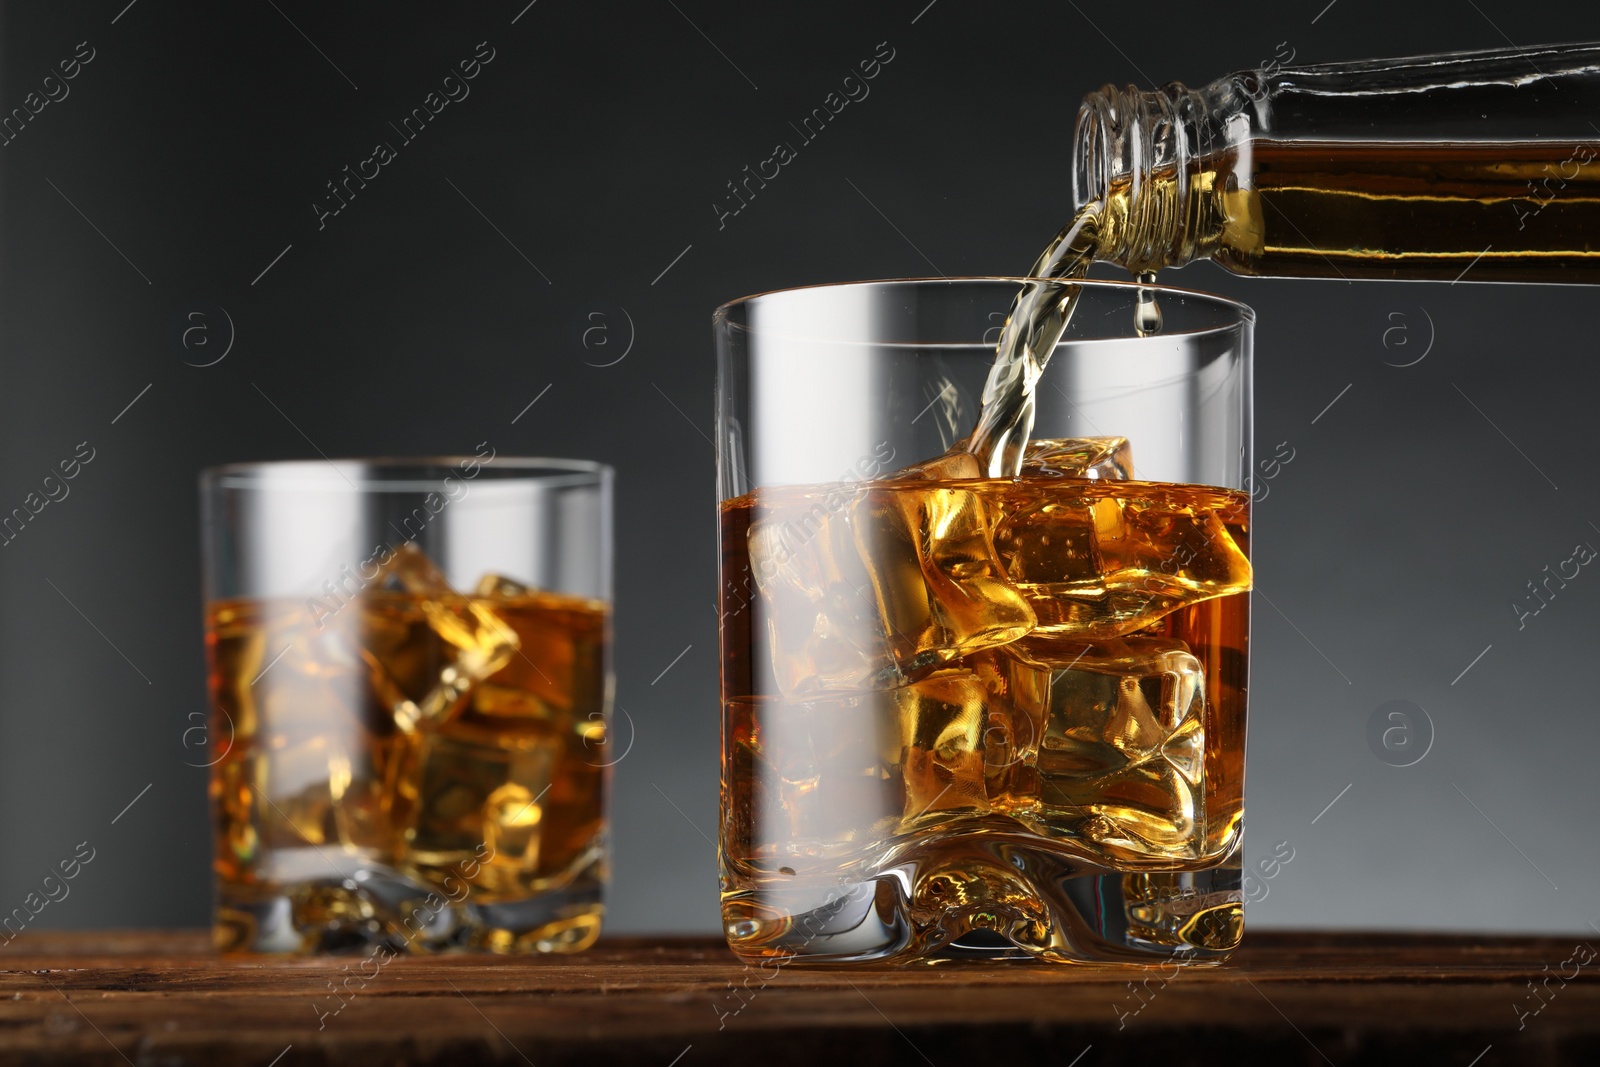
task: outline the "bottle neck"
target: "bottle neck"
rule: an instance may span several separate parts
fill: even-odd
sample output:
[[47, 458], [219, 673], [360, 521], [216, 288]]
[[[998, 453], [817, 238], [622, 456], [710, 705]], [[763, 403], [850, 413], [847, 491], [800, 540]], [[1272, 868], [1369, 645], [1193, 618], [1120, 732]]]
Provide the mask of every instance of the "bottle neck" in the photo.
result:
[[1072, 184], [1075, 211], [1097, 201], [1101, 206], [1096, 258], [1122, 266], [1137, 275], [1207, 257], [1214, 249], [1197, 222], [1204, 216], [1199, 201], [1211, 192], [1209, 184], [1197, 189], [1198, 165], [1208, 151], [1209, 109], [1202, 93], [1175, 82], [1158, 91], [1106, 86], [1084, 99], [1077, 116]]

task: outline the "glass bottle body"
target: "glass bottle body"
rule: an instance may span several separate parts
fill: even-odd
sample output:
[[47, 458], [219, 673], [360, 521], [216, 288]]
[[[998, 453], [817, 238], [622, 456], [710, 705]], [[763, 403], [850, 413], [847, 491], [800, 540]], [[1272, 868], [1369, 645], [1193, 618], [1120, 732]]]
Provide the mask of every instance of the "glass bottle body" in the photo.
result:
[[1237, 72], [1195, 91], [1175, 83], [1153, 93], [1107, 87], [1087, 97], [1078, 116], [1073, 189], [1076, 206], [1102, 204], [1097, 256], [1139, 274], [1208, 257], [1234, 273], [1265, 276], [1600, 283], [1600, 154], [1600, 46], [1586, 45]]

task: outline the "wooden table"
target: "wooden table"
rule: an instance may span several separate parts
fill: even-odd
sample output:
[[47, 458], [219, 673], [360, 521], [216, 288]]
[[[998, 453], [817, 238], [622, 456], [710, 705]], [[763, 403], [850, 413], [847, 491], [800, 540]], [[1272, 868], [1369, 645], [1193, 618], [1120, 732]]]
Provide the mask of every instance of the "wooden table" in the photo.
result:
[[[1024, 964], [886, 968], [743, 968], [718, 941], [703, 939], [611, 939], [582, 955], [527, 959], [466, 956], [394, 959], [364, 982], [356, 959], [215, 959], [202, 932], [31, 933], [3, 946], [0, 975], [0, 1064], [51, 1062], [148, 1065], [443, 1064], [627, 1064], [688, 1067], [707, 1063], [808, 1064], [866, 1063], [1067, 1065], [1240, 1063], [1497, 1065], [1600, 1064], [1600, 959], [1576, 947], [1594, 938], [1505, 939], [1317, 933], [1253, 933], [1232, 965], [1184, 970], [1164, 985], [1152, 975], [1136, 997], [1128, 972]], [[329, 989], [352, 974], [342, 1008]], [[1547, 990], [1537, 1002], [1528, 982]]]

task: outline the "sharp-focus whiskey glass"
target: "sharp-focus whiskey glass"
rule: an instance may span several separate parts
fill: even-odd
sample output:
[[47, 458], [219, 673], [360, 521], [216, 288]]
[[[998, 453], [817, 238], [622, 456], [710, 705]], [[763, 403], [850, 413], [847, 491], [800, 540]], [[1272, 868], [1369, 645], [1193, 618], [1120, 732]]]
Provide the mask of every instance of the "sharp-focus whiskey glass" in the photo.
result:
[[202, 475], [205, 609], [211, 715], [208, 731], [217, 888], [215, 939], [222, 951], [395, 953], [467, 948], [515, 953], [583, 949], [599, 935], [606, 868], [607, 725], [610, 700], [611, 470], [590, 462], [502, 457], [486, 446], [471, 457], [245, 464], [210, 469]]
[[720, 851], [722, 912], [728, 943], [745, 960], [908, 961], [974, 956], [1145, 963], [1222, 960], [1239, 944], [1250, 562], [1252, 312], [1229, 300], [1163, 287], [1084, 281], [1069, 329], [1034, 385], [1035, 417], [1018, 479], [982, 478], [964, 449], [1019, 279], [945, 279], [854, 283], [768, 293], [717, 310], [722, 746]]

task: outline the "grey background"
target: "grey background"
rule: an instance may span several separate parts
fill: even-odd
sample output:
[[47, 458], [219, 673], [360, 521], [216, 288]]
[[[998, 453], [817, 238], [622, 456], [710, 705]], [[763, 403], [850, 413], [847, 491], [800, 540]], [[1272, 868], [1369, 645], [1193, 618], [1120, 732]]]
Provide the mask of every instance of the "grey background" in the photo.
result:
[[[617, 696], [637, 732], [615, 775], [613, 931], [714, 930], [717, 748], [710, 312], [720, 301], [770, 287], [869, 277], [1021, 271], [1065, 218], [1067, 142], [1078, 98], [1104, 82], [1205, 81], [1293, 47], [1302, 62], [1502, 45], [1507, 39], [1600, 40], [1600, 12], [1568, 5], [1538, 13], [1510, 1], [1236, 3], [1204, 16], [1192, 4], [1068, 5], [915, 0], [781, 6], [689, 0], [616, 3], [348, 4], [98, 0], [4, 5], [2, 110], [9, 111], [84, 39], [98, 55], [0, 156], [3, 238], [0, 512], [15, 506], [85, 439], [96, 457], [0, 556], [0, 912], [8, 911], [84, 839], [97, 857], [40, 926], [204, 925], [211, 891], [204, 775], [182, 735], [204, 709], [195, 476], [203, 464], [266, 458], [465, 452], [487, 439], [503, 453], [591, 456], [618, 467]], [[1201, 264], [1170, 280], [1242, 298], [1258, 309], [1258, 454], [1294, 448], [1256, 512], [1258, 594], [1249, 770], [1251, 863], [1285, 840], [1295, 851], [1251, 912], [1252, 924], [1577, 931], [1600, 919], [1592, 766], [1600, 746], [1594, 679], [1600, 576], [1586, 570], [1520, 632], [1510, 603], [1584, 539], [1600, 546], [1595, 490], [1593, 290], [1240, 280]], [[482, 40], [498, 53], [470, 88], [320, 232], [310, 204]], [[870, 89], [722, 230], [710, 205], [883, 40], [897, 53]], [[1422, 762], [1396, 769], [1368, 749], [1367, 719], [1391, 699], [1425, 707], [1436, 735]], [[174, 340], [173, 322], [200, 303], [226, 308], [238, 335], [226, 360], [202, 370]]]

